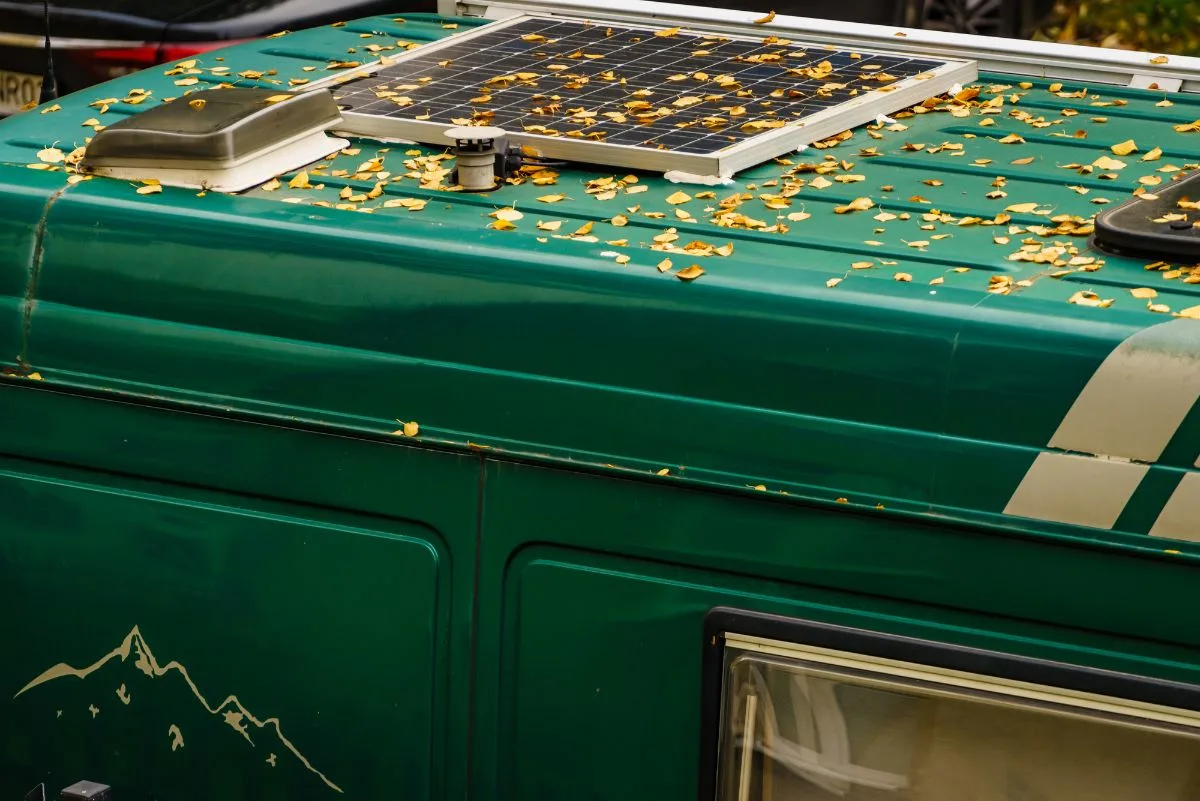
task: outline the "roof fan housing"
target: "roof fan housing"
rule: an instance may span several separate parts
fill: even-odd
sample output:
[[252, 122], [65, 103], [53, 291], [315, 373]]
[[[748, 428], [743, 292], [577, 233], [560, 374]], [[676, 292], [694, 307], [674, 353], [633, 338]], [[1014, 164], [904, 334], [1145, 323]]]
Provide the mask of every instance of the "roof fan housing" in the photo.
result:
[[123, 120], [97, 133], [86, 149], [80, 170], [98, 175], [135, 181], [155, 180], [164, 185], [233, 193], [242, 191], [319, 160], [349, 145], [346, 140], [329, 136], [327, 132], [342, 121], [341, 112], [328, 90], [292, 94], [252, 88], [227, 88], [195, 92]]

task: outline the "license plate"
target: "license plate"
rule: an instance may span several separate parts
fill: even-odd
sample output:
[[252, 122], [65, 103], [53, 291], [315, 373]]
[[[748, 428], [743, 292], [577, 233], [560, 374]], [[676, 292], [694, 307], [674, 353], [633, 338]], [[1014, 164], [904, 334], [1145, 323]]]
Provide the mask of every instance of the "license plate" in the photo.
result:
[[30, 103], [36, 103], [40, 94], [42, 78], [39, 76], [0, 70], [0, 115], [14, 114]]

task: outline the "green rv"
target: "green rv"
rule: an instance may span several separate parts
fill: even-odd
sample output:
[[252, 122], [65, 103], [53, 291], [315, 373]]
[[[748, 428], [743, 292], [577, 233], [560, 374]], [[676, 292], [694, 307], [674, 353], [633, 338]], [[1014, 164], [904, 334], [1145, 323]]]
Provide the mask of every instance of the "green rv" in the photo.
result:
[[140, 801], [450, 801], [1196, 801], [1200, 793], [1200, 239], [1200, 60], [621, 0], [472, 0], [429, 15], [371, 18], [249, 42], [115, 80], [0, 121], [0, 797]]

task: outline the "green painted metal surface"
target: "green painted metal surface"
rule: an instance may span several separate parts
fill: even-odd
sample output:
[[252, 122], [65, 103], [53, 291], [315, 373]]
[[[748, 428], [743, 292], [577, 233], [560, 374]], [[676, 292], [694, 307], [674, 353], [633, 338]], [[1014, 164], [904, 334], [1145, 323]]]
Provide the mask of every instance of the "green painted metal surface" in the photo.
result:
[[[361, 141], [308, 174], [316, 188], [261, 188], [236, 197], [174, 189], [140, 196], [129, 182], [95, 179], [68, 185], [66, 172], [31, 168], [42, 148], [83, 146], [93, 117], [106, 122], [185, 91], [159, 68], [62, 99], [58, 110], [0, 121], [0, 364], [0, 408], [8, 425], [0, 447], [0, 598], [13, 610], [0, 634], [20, 650], [0, 667], [0, 795], [15, 796], [36, 782], [110, 781], [135, 799], [336, 797], [297, 752], [350, 798], [558, 798], [688, 799], [697, 791], [701, 618], [723, 604], [1195, 683], [1197, 635], [1188, 617], [1198, 546], [1147, 535], [1200, 455], [1200, 413], [1187, 410], [1111, 525], [1080, 525], [1005, 513], [1040, 454], [1063, 455], [1055, 434], [1114, 351], [1163, 324], [1174, 334], [1140, 351], [1125, 383], [1170, 387], [1200, 352], [1200, 323], [1153, 311], [1129, 290], [1149, 286], [1174, 313], [1199, 304], [1200, 290], [1180, 274], [1094, 251], [1087, 237], [1049, 229], [1123, 199], [1139, 182], [1200, 161], [1200, 135], [1171, 128], [1200, 117], [1198, 99], [1092, 85], [1086, 97], [1061, 97], [1043, 81], [985, 75], [981, 99], [1006, 98], [999, 114], [924, 112], [739, 174], [736, 185], [675, 205], [666, 200], [681, 187], [642, 173], [605, 201], [588, 192], [588, 181], [622, 173], [570, 164], [554, 186], [510, 185], [484, 196], [421, 187], [422, 164], [438, 150]], [[378, 19], [248, 44], [203, 57], [201, 82], [285, 87], [322, 76], [352, 48], [426, 42], [451, 33], [435, 16]], [[273, 715], [295, 750], [277, 747], [278, 733], [209, 713], [170, 659], [184, 668], [210, 708], [232, 695], [260, 721]], [[733, 244], [730, 256], [667, 253], [651, 247], [669, 227], [686, 243]], [[720, 201], [739, 194], [739, 212], [783, 231], [714, 225]], [[118, 649], [117, 658], [82, 680], [67, 675], [18, 692], [58, 662], [83, 669]], [[1142, 148], [1122, 168], [1079, 171], [1130, 137]], [[763, 202], [794, 169], [806, 183], [784, 209]], [[706, 269], [690, 284], [655, 268], [664, 257]], [[1060, 265], [1012, 260], [1021, 247], [1061, 248]], [[1145, 421], [1100, 416], [1088, 423], [1095, 438]], [[488, 227], [502, 205], [524, 213], [513, 232]], [[372, 158], [391, 174], [378, 199], [346, 203], [377, 184]], [[1114, 301], [1104, 309], [1067, 302], [1080, 289]], [[858, 196], [872, 198], [872, 210], [834, 212]], [[418, 437], [396, 436], [399, 420], [420, 422]], [[423, 199], [421, 210], [386, 204]]]

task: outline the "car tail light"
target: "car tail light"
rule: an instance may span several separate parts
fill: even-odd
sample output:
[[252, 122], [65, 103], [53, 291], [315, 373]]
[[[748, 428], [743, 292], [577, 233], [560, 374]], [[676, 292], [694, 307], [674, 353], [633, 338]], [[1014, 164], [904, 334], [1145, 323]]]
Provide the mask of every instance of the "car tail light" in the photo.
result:
[[233, 41], [197, 42], [175, 43], [160, 46], [152, 45], [124, 48], [72, 51], [71, 56], [97, 78], [106, 79], [117, 77], [163, 63], [184, 60], [193, 56], [237, 43]]

